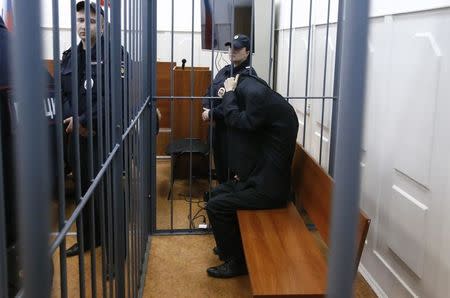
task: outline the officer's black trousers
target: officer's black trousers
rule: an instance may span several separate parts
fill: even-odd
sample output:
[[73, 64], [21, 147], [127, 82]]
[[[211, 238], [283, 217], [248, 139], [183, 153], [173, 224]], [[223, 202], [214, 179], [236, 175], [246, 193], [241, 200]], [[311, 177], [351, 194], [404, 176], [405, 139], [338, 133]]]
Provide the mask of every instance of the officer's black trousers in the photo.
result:
[[[80, 174], [81, 192], [83, 196], [88, 189], [91, 183], [89, 176], [89, 155], [88, 138], [79, 137], [80, 159]], [[92, 248], [91, 239], [91, 231], [92, 227], [91, 218], [91, 204], [90, 202], [85, 205], [82, 212], [83, 222], [83, 240], [85, 248]], [[95, 199], [94, 204], [95, 230], [95, 246], [99, 245], [101, 241], [100, 228], [101, 230], [100, 215], [100, 197], [96, 196], [90, 198], [90, 200]], [[75, 170], [75, 166], [76, 162], [74, 141], [73, 137], [69, 137], [70, 141], [67, 152], [69, 156], [69, 160], [72, 170]], [[93, 150], [94, 177], [98, 171], [98, 163], [97, 154], [98, 150], [97, 141], [94, 135]], [[74, 203], [79, 203], [79, 200]], [[80, 198], [76, 198], [77, 201]]]
[[229, 168], [228, 159], [228, 155], [229, 153], [227, 149], [229, 145], [228, 142], [227, 129], [223, 123], [216, 123], [216, 125], [213, 129], [212, 138], [212, 145], [214, 152], [214, 162], [217, 179], [219, 183], [223, 183], [227, 181], [229, 177], [228, 176], [228, 166]]
[[207, 204], [206, 209], [213, 232], [216, 244], [224, 260], [236, 259], [237, 260], [243, 260], [244, 256], [237, 217], [237, 210], [245, 210], [268, 209], [285, 207], [286, 200], [273, 199], [257, 191], [254, 187], [250, 187], [244, 183], [238, 182], [230, 181], [216, 187], [211, 193], [211, 198]]
[[2, 158], [3, 169], [3, 178], [5, 213], [6, 234], [7, 246], [14, 245], [18, 237], [16, 228], [18, 225], [16, 221], [16, 186], [15, 182], [16, 176], [15, 170], [16, 168], [14, 164], [15, 160], [13, 144], [13, 138], [11, 126], [12, 126], [9, 105], [9, 99], [6, 92], [0, 92], [0, 131], [2, 143], [1, 154], [0, 158]]

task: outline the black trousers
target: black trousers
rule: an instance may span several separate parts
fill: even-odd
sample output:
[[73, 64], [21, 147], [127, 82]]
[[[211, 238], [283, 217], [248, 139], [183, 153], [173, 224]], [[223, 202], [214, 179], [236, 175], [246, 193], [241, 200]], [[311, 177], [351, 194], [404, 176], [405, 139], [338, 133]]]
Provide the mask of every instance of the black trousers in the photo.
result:
[[[113, 227], [109, 225], [110, 220], [113, 225], [118, 223], [114, 223], [114, 203], [112, 197], [108, 198], [106, 187], [106, 183], [104, 183], [102, 188], [98, 186], [94, 197], [89, 198], [94, 201], [94, 207], [95, 229], [94, 227], [95, 242], [94, 247], [101, 245], [105, 245], [107, 261], [110, 264], [114, 264], [114, 234]], [[86, 192], [91, 184], [89, 177], [89, 157], [88, 138], [79, 137], [80, 153], [80, 177], [82, 196]], [[91, 237], [92, 237], [91, 206], [89, 201], [83, 209], [82, 213], [83, 221], [83, 240], [85, 248], [90, 249], [93, 247]], [[98, 140], [94, 135], [93, 150], [93, 154], [94, 178], [99, 171], [101, 162], [98, 156]], [[69, 138], [72, 143], [68, 147], [67, 153], [69, 157], [68, 159], [72, 169], [74, 169], [75, 163], [75, 147], [73, 144], [73, 138]], [[101, 224], [100, 208], [103, 208], [105, 230], [105, 244], [101, 242]], [[124, 225], [118, 228], [126, 235], [126, 229]], [[127, 253], [126, 242], [124, 242], [122, 248], [125, 254]], [[121, 207], [125, 215], [125, 201]], [[104, 195], [104, 199], [102, 202], [101, 191]], [[109, 213], [108, 209], [112, 210], [112, 213]], [[113, 246], [109, 247], [110, 241]], [[79, 226], [76, 230], [80, 231]], [[110, 261], [110, 253], [112, 257]], [[109, 204], [107, 200], [110, 200]]]
[[[88, 189], [91, 183], [89, 176], [89, 161], [88, 138], [79, 137], [80, 158], [80, 175], [81, 193], [82, 197]], [[82, 213], [83, 223], [83, 240], [85, 248], [92, 248], [91, 237], [92, 224], [91, 221], [91, 204], [89, 201], [83, 209]], [[104, 203], [100, 201], [100, 196], [95, 196], [90, 198], [92, 201], [95, 197], [94, 204], [95, 227], [94, 231], [95, 235], [95, 243], [94, 247], [99, 245], [101, 242], [101, 236], [100, 232], [101, 228], [100, 218], [100, 204]], [[68, 158], [72, 170], [75, 170], [76, 162], [74, 140], [72, 135], [68, 138], [69, 142], [67, 150]], [[95, 136], [94, 135], [93, 148], [93, 155], [94, 177], [98, 171], [98, 144]], [[77, 205], [79, 202], [79, 198], [75, 198]], [[79, 226], [76, 230], [80, 231]]]
[[227, 130], [224, 123], [216, 123], [216, 125], [213, 129], [212, 138], [212, 145], [214, 152], [214, 160], [215, 168], [217, 179], [219, 183], [223, 183], [227, 181], [229, 177], [228, 172], [229, 165], [228, 158], [229, 151], [227, 150], [228, 146], [228, 139]]
[[243, 250], [237, 217], [237, 210], [254, 210], [263, 209], [282, 208], [287, 204], [286, 200], [273, 199], [258, 191], [253, 187], [249, 187], [246, 183], [229, 181], [213, 189], [211, 193], [211, 198], [206, 205], [206, 209], [213, 232], [216, 243], [222, 258], [226, 261], [231, 259], [244, 260]]
[[17, 196], [16, 193], [16, 173], [14, 147], [14, 141], [11, 129], [12, 124], [10, 112], [9, 100], [7, 93], [2, 91], [0, 94], [0, 131], [2, 143], [1, 154], [0, 158], [2, 159], [3, 169], [3, 179], [4, 194], [6, 234], [7, 246], [15, 244], [18, 238], [17, 229], [18, 225], [16, 221], [16, 214], [17, 210], [16, 205]]

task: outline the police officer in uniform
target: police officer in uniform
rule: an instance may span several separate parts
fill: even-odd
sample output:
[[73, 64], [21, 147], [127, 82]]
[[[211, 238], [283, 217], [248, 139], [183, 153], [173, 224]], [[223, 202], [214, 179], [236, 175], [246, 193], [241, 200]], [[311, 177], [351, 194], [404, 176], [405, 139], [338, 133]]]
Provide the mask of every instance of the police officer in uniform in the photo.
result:
[[13, 156], [13, 122], [14, 112], [12, 103], [9, 96], [11, 80], [10, 81], [8, 52], [9, 40], [10, 36], [2, 18], [0, 17], [0, 94], [0, 112], [1, 128], [2, 150], [3, 176], [4, 194], [6, 209], [7, 244], [9, 245], [15, 242], [16, 238], [15, 223], [13, 219], [13, 198], [15, 198], [15, 186], [14, 175]]
[[[76, 53], [72, 53], [70, 48], [63, 53], [61, 65], [61, 80], [63, 107], [63, 116], [68, 143], [66, 153], [70, 164], [73, 170], [76, 162], [75, 155], [76, 149], [74, 145], [75, 137], [79, 137], [81, 191], [83, 196], [90, 184], [88, 169], [88, 158], [89, 154], [88, 147], [88, 122], [87, 89], [86, 66], [86, 30], [90, 30], [91, 60], [91, 72], [92, 76], [90, 80], [92, 93], [93, 160], [94, 170], [94, 176], [99, 168], [99, 159], [97, 155], [98, 149], [98, 142], [102, 141], [96, 136], [97, 124], [97, 101], [104, 98], [104, 89], [105, 79], [97, 77], [97, 63], [101, 63], [104, 74], [103, 52], [104, 46], [104, 39], [102, 34], [101, 41], [101, 61], [96, 61], [96, 7], [95, 3], [90, 3], [90, 20], [85, 20], [85, 2], [81, 1], [76, 4], [76, 13], [77, 33], [81, 40], [78, 45]], [[78, 70], [78, 105], [79, 127], [79, 136], [73, 136], [73, 123], [74, 119], [73, 114], [72, 71], [72, 56], [77, 54]], [[83, 216], [83, 235], [84, 249], [88, 250], [95, 246], [100, 245], [100, 223], [95, 224], [95, 234], [96, 244], [91, 243], [90, 203], [84, 207], [82, 214]], [[71, 247], [66, 252], [68, 257], [74, 256], [79, 254], [79, 249], [78, 242]], [[99, 218], [98, 205], [100, 202], [96, 200], [94, 209], [95, 218]], [[101, 18], [100, 30], [103, 34], [103, 20], [104, 12], [100, 8]], [[97, 84], [101, 80], [102, 87], [102, 94], [97, 94]]]
[[228, 171], [230, 154], [227, 150], [227, 129], [223, 120], [223, 112], [219, 107], [221, 99], [225, 92], [224, 85], [224, 81], [231, 76], [238, 74], [252, 74], [256, 76], [256, 71], [250, 65], [250, 40], [246, 35], [238, 34], [234, 36], [232, 43], [228, 42], [224, 45], [229, 46], [229, 58], [232, 63], [222, 68], [216, 75], [211, 85], [204, 96], [208, 96], [221, 97], [218, 99], [213, 99], [205, 98], [203, 101], [203, 110], [202, 117], [203, 121], [207, 121], [212, 117], [215, 123], [212, 135], [212, 144], [214, 152], [214, 160], [217, 179], [219, 183], [223, 183], [227, 181], [229, 177]]
[[[16, 135], [15, 131], [18, 121], [17, 112], [11, 94], [12, 86], [9, 49], [10, 35], [6, 26], [0, 15], [0, 121], [2, 146], [1, 153], [3, 177], [4, 201], [7, 254], [8, 297], [15, 297], [17, 293], [22, 287], [22, 280], [23, 276], [20, 261], [20, 250], [18, 230], [17, 213], [17, 206], [16, 201], [17, 197], [16, 186], [16, 157], [14, 151]], [[54, 91], [53, 80], [48, 72], [46, 72], [47, 88], [47, 95], [43, 101], [45, 108], [45, 115], [49, 121], [50, 145], [49, 143], [50, 156], [54, 156], [55, 146], [55, 127], [54, 125], [55, 107], [53, 95]], [[50, 166], [50, 176], [56, 174], [56, 163]], [[53, 263], [51, 274], [53, 277]]]
[[292, 106], [280, 95], [274, 91], [261, 79], [251, 75], [242, 74], [226, 80], [224, 84], [225, 92], [221, 106], [223, 110], [224, 121], [230, 132], [228, 144], [233, 158], [230, 162], [230, 168], [235, 173], [234, 180], [220, 185], [212, 191], [211, 198], [206, 206], [207, 212], [212, 228], [220, 258], [225, 262], [219, 266], [208, 268], [207, 272], [210, 277], [224, 278], [247, 274], [236, 212], [240, 209], [268, 209], [284, 207], [290, 194], [291, 170], [291, 165], [294, 153], [298, 128], [298, 119]]
[[8, 296], [13, 298], [20, 289], [21, 285], [18, 248], [17, 247], [18, 233], [16, 219], [16, 190], [15, 167], [14, 162], [15, 158], [14, 153], [14, 127], [16, 122], [15, 115], [15, 111], [10, 94], [11, 88], [11, 81], [9, 51], [10, 34], [3, 20], [0, 15], [0, 113], [0, 121], [2, 146], [0, 158], [2, 159], [3, 182], [2, 180], [4, 192], [3, 194], [4, 202], [6, 237], [8, 274]]

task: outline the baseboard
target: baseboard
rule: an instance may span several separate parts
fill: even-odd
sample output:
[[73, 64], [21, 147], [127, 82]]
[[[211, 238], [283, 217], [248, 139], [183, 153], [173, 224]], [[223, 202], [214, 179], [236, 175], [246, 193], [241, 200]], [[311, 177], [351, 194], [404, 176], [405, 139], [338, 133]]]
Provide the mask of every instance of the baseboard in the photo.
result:
[[358, 268], [358, 270], [364, 278], [375, 293], [378, 297], [383, 298], [389, 298], [380, 286], [373, 277], [361, 263]]

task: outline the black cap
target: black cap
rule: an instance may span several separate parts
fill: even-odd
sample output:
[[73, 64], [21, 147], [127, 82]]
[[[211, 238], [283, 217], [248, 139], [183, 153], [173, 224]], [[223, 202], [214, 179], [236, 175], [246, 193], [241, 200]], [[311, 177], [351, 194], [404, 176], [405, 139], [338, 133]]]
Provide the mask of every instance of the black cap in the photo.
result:
[[[83, 10], [84, 10], [85, 6], [85, 2], [84, 0], [79, 2], [76, 5], [76, 10], [77, 12]], [[92, 2], [90, 2], [90, 10], [95, 13], [96, 13], [96, 3]], [[103, 17], [104, 16], [104, 12], [102, 8], [100, 6], [100, 13]]]
[[[233, 37], [233, 42], [232, 40], [233, 46], [234, 48], [239, 49], [244, 48], [244, 47], [248, 50], [250, 50], [250, 42], [249, 37], [243, 34], [238, 34]], [[230, 46], [231, 48], [231, 42], [227, 42], [226, 41], [225, 46]]]

